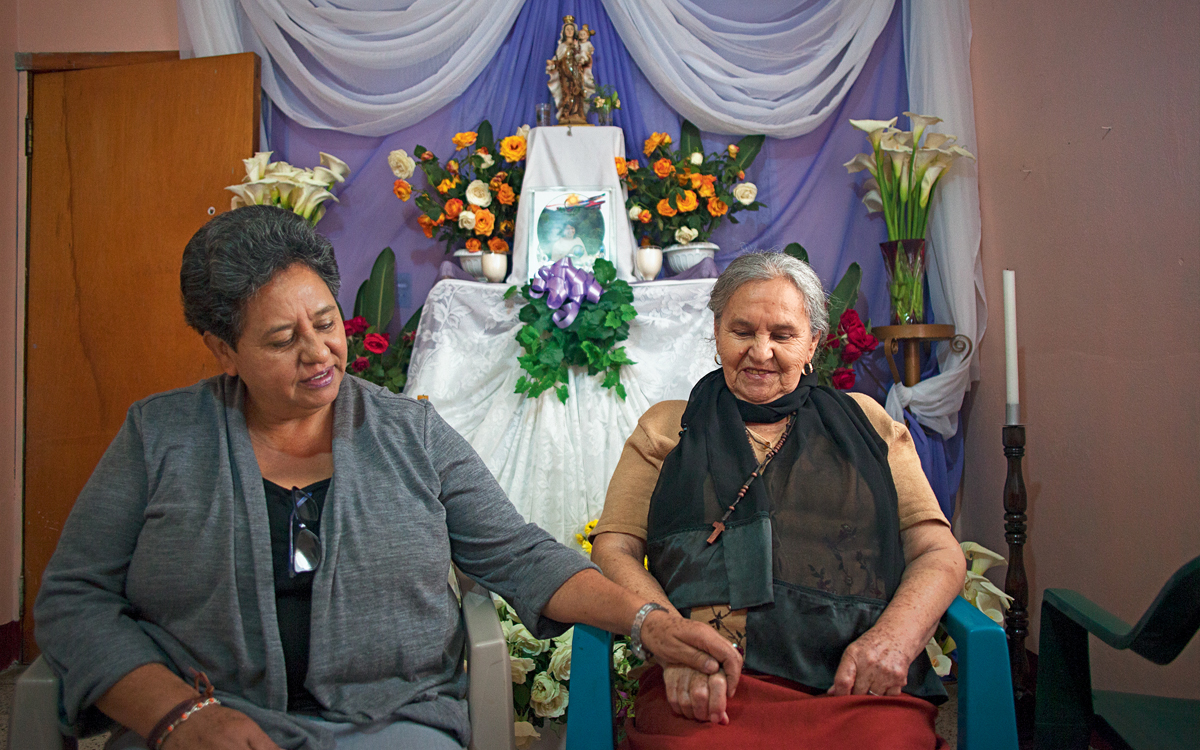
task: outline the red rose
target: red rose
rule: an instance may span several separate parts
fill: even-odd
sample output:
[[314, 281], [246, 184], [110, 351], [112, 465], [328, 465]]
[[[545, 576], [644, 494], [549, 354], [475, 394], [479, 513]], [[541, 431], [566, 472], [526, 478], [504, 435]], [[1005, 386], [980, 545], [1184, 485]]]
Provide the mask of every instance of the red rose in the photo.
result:
[[351, 368], [354, 372], [359, 373], [365, 371], [369, 366], [369, 360], [364, 356], [360, 356], [351, 364]]
[[856, 311], [852, 309], [848, 309], [843, 312], [839, 321], [838, 328], [847, 334], [855, 330], [865, 330], [865, 329]]
[[841, 390], [846, 390], [850, 388], [854, 385], [856, 377], [854, 371], [848, 368], [836, 368], [832, 375], [832, 383], [835, 388]]
[[346, 335], [351, 336], [360, 334], [366, 331], [369, 326], [368, 320], [361, 316], [356, 316], [344, 322]]
[[839, 334], [835, 332], [830, 332], [827, 336], [825, 344], [828, 348], [835, 349], [840, 347], [842, 343]]
[[387, 350], [389, 343], [389, 339], [388, 334], [373, 333], [367, 335], [364, 340], [363, 345], [367, 351], [377, 354], [382, 354]]
[[403, 334], [402, 339], [405, 343], [412, 344], [415, 340], [416, 334], [415, 330]]
[[852, 341], [847, 341], [842, 351], [841, 359], [844, 364], [851, 364], [859, 359], [865, 352]]
[[[852, 345], [858, 352], [854, 359], [875, 349], [879, 342], [877, 338], [867, 332], [857, 313], [853, 310], [845, 310], [839, 322], [839, 329], [845, 333], [847, 338], [847, 353]], [[855, 361], [851, 359], [847, 362]]]

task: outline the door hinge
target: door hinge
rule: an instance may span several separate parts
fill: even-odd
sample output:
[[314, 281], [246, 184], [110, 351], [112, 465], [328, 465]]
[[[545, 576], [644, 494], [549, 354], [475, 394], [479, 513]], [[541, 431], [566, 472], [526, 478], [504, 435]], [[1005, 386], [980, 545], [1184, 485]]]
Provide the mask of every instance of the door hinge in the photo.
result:
[[32, 157], [33, 151], [33, 125], [31, 116], [27, 115], [25, 119], [25, 156], [28, 158]]

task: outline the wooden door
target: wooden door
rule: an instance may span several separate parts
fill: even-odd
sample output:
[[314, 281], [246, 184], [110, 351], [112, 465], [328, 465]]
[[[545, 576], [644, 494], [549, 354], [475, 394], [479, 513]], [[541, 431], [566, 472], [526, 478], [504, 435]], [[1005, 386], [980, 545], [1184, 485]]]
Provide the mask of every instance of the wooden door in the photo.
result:
[[244, 177], [243, 160], [257, 148], [260, 94], [258, 57], [246, 54], [31, 75], [32, 154], [30, 158], [25, 373], [24, 593], [23, 644], [26, 661], [38, 653], [33, 638], [33, 606], [42, 575], [70, 509], [132, 403], [152, 393], [188, 385], [219, 371], [198, 335], [185, 325], [180, 301], [179, 270], [184, 244], [212, 215], [229, 209], [231, 194], [222, 188]]

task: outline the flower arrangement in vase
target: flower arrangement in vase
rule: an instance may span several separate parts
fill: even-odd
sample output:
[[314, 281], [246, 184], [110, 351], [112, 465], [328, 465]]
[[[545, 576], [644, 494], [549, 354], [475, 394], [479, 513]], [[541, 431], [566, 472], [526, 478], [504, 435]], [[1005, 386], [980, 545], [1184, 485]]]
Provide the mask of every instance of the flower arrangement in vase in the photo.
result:
[[356, 297], [353, 317], [344, 321], [347, 343], [347, 371], [361, 378], [399, 393], [407, 381], [407, 374], [422, 307], [418, 307], [400, 332], [399, 341], [393, 342], [386, 330], [392, 320], [395, 309], [394, 253], [390, 247], [384, 249], [376, 259], [370, 275], [359, 288]]
[[869, 212], [883, 212], [890, 240], [882, 245], [888, 276], [894, 324], [919, 324], [924, 322], [925, 236], [935, 190], [947, 170], [960, 157], [975, 158], [970, 152], [955, 143], [955, 136], [929, 131], [930, 126], [940, 122], [941, 118], [904, 112], [913, 130], [903, 131], [894, 127], [897, 120], [849, 120], [852, 126], [865, 132], [872, 149], [870, 153], [860, 153], [844, 165], [851, 174], [865, 170], [872, 175], [864, 185], [865, 192], [862, 199]]
[[686, 119], [681, 126], [679, 149], [670, 150], [673, 141], [668, 133], [654, 133], [644, 142], [645, 168], [636, 160], [617, 159], [617, 171], [627, 192], [626, 208], [640, 245], [672, 246], [707, 241], [724, 219], [737, 224], [735, 214], [742, 211], [756, 211], [765, 204], [756, 200], [758, 191], [754, 183], [745, 181], [745, 173], [761, 149], [764, 139], [762, 135], [746, 136], [719, 153], [705, 153], [698, 128]]
[[[834, 327], [827, 335], [814, 358], [814, 367], [820, 384], [843, 390], [851, 389], [857, 380], [852, 364], [877, 348], [879, 341], [872, 333], [869, 321], [865, 324], [854, 309], [861, 284], [861, 267], [856, 263], [851, 263], [846, 272], [830, 294], [827, 301], [828, 319]], [[806, 250], [798, 243], [792, 243], [784, 248], [784, 252], [807, 263], [808, 259]]]
[[331, 191], [337, 184], [342, 183], [351, 171], [346, 163], [328, 153], [320, 152], [320, 165], [311, 169], [300, 169], [284, 161], [270, 162], [271, 152], [258, 152], [252, 158], [243, 160], [246, 174], [241, 183], [225, 187], [235, 195], [231, 200], [231, 210], [246, 205], [273, 205], [293, 211], [315, 226], [326, 213], [325, 201], [338, 201]]
[[529, 125], [522, 126], [516, 133], [495, 143], [491, 124], [484, 119], [476, 130], [456, 134], [451, 140], [456, 150], [444, 164], [431, 150], [419, 145], [414, 148], [412, 158], [403, 150], [392, 151], [387, 159], [396, 179], [392, 190], [401, 201], [408, 201], [415, 191], [409, 181], [419, 165], [427, 184], [426, 188], [416, 193], [415, 201], [421, 212], [417, 220], [426, 237], [445, 242], [448, 253], [458, 248], [476, 256], [483, 251], [502, 254], [509, 252], [509, 243], [514, 233], [518, 202], [525, 170], [526, 145]]
[[590, 99], [590, 111], [597, 113], [597, 125], [604, 126], [612, 126], [612, 116], [613, 110], [620, 109], [620, 101], [618, 93], [613, 87], [606, 85], [601, 85]]

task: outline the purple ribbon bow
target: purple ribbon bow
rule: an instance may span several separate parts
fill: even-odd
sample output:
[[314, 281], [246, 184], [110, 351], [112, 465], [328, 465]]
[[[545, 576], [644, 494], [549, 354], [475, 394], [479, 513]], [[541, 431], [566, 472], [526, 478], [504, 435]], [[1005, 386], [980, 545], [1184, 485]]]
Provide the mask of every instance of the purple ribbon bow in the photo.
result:
[[586, 270], [575, 268], [569, 258], [563, 258], [548, 266], [544, 266], [538, 270], [537, 276], [531, 281], [530, 296], [536, 298], [546, 295], [547, 306], [556, 311], [552, 316], [552, 320], [557, 327], [563, 328], [569, 327], [577, 317], [582, 301], [586, 299], [594, 303], [599, 302], [603, 291], [602, 287], [592, 274]]

